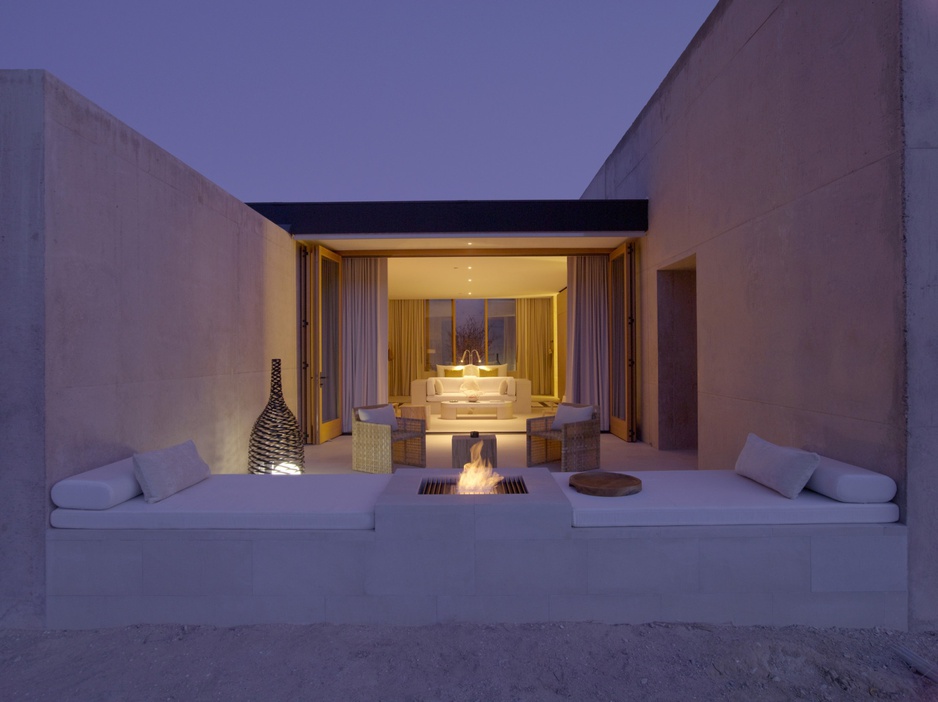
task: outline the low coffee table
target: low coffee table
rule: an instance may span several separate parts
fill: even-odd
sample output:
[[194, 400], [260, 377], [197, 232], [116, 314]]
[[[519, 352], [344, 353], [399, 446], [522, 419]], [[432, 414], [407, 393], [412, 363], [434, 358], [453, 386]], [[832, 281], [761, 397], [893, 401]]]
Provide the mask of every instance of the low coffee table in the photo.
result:
[[459, 413], [467, 415], [495, 414], [497, 419], [509, 419], [513, 417], [513, 400], [481, 400], [473, 402], [466, 400], [458, 400], [441, 402], [441, 419], [456, 419]]

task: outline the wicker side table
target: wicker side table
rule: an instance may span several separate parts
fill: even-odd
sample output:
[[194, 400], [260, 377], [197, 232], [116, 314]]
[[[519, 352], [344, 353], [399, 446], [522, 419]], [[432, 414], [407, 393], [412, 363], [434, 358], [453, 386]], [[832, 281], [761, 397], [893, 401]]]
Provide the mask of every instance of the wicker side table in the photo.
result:
[[462, 470], [465, 464], [471, 462], [470, 451], [472, 446], [482, 440], [483, 445], [480, 459], [489, 461], [493, 468], [497, 467], [497, 443], [495, 434], [482, 434], [477, 437], [466, 435], [454, 434], [452, 438], [452, 468]]

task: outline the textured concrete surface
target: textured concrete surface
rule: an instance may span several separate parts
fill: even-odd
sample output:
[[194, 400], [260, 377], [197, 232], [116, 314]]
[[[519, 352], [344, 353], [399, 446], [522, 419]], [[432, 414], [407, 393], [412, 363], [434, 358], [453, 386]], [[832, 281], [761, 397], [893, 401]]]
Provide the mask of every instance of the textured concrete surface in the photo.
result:
[[43, 73], [22, 71], [14, 74], [0, 71], [0, 330], [0, 373], [2, 392], [0, 403], [0, 573], [0, 627], [26, 626], [42, 615], [44, 574], [41, 553], [46, 522], [43, 506], [46, 501], [43, 448], [45, 435], [44, 366], [43, 346], [45, 306], [42, 291], [44, 268], [43, 190], [42, 181]]
[[903, 97], [905, 137], [905, 203], [907, 387], [907, 496], [909, 533], [910, 611], [914, 628], [938, 630], [938, 556], [934, 536], [938, 531], [938, 359], [938, 240], [935, 235], [938, 228], [938, 104], [938, 6], [927, 0], [903, 0]]
[[2, 550], [0, 554], [0, 626], [41, 625], [44, 584], [44, 530], [48, 519], [49, 489], [56, 480], [130, 454], [195, 439], [203, 457], [214, 469], [245, 470], [250, 429], [267, 401], [271, 357], [283, 358], [286, 400], [295, 408], [296, 339], [295, 316], [296, 277], [294, 244], [287, 234], [50, 75], [40, 71], [0, 71], [0, 216], [2, 220], [1, 266], [4, 414], [0, 423]]
[[657, 326], [663, 315], [655, 275], [693, 254], [697, 273], [699, 467], [714, 468], [731, 464], [749, 430], [779, 443], [796, 445], [888, 474], [900, 483], [900, 503], [909, 526], [910, 613], [913, 627], [938, 628], [938, 561], [933, 536], [938, 525], [938, 403], [936, 246], [938, 170], [938, 13], [930, 0], [877, 1], [859, 4], [843, 0], [808, 5], [791, 0], [725, 1], [720, 3], [584, 193], [584, 197], [649, 197], [650, 229], [640, 241], [642, 349], [642, 439], [662, 446], [662, 359], [670, 332]]

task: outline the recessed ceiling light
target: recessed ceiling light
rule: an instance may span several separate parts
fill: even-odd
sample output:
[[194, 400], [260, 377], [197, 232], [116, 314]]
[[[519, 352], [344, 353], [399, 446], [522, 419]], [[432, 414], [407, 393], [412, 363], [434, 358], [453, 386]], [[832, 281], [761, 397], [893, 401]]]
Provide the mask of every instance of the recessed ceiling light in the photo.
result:
[[468, 247], [469, 246], [472, 246], [473, 245], [472, 242], [467, 242]]

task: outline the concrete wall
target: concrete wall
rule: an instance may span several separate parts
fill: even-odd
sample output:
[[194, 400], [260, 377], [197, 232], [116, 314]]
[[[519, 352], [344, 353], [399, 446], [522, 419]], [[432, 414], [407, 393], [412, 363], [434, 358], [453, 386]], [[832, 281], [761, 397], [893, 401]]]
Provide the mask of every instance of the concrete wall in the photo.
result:
[[900, 96], [899, 7], [892, 1], [723, 0], [588, 187], [584, 197], [649, 197], [651, 227], [640, 242], [642, 339], [642, 437], [653, 445], [659, 445], [657, 272], [693, 255], [696, 259], [699, 466], [707, 469], [732, 467], [749, 431], [775, 442], [800, 446], [902, 478], [904, 473], [904, 388], [901, 101]]
[[0, 519], [0, 626], [27, 626], [38, 620], [44, 607], [42, 541], [46, 525], [45, 502], [45, 480], [42, 448], [44, 444], [44, 327], [45, 301], [42, 292], [44, 264], [44, 237], [42, 204], [43, 96], [36, 86], [41, 77], [35, 73], [18, 72], [14, 74], [0, 73]]
[[[37, 625], [43, 598], [43, 548], [51, 485], [61, 478], [128, 455], [193, 439], [214, 472], [246, 472], [249, 433], [269, 394], [270, 358], [283, 358], [286, 402], [296, 409], [296, 271], [294, 243], [287, 234], [44, 71], [4, 71], [0, 73], [3, 143], [28, 143], [2, 164], [2, 178], [18, 183], [16, 190], [2, 189], [4, 267], [12, 264], [23, 280], [12, 300], [3, 294], [2, 315], [12, 315], [19, 343], [2, 367], [4, 386], [16, 380], [18, 405], [9, 410], [29, 424], [29, 450], [8, 466], [10, 455], [23, 440], [5, 429], [1, 436], [2, 476], [15, 475], [16, 488], [2, 491], [3, 546], [0, 571], [25, 574], [14, 581], [4, 577], [2, 626]], [[13, 309], [18, 297], [29, 299], [25, 311]], [[7, 230], [7, 211], [15, 215]]]
[[903, 0], [903, 82], [905, 149], [904, 155], [905, 203], [907, 370], [908, 377], [907, 522], [909, 526], [910, 612], [915, 628], [938, 630], [938, 556], [934, 538], [938, 531], [938, 365], [938, 197], [938, 18], [938, 4], [930, 0]]

